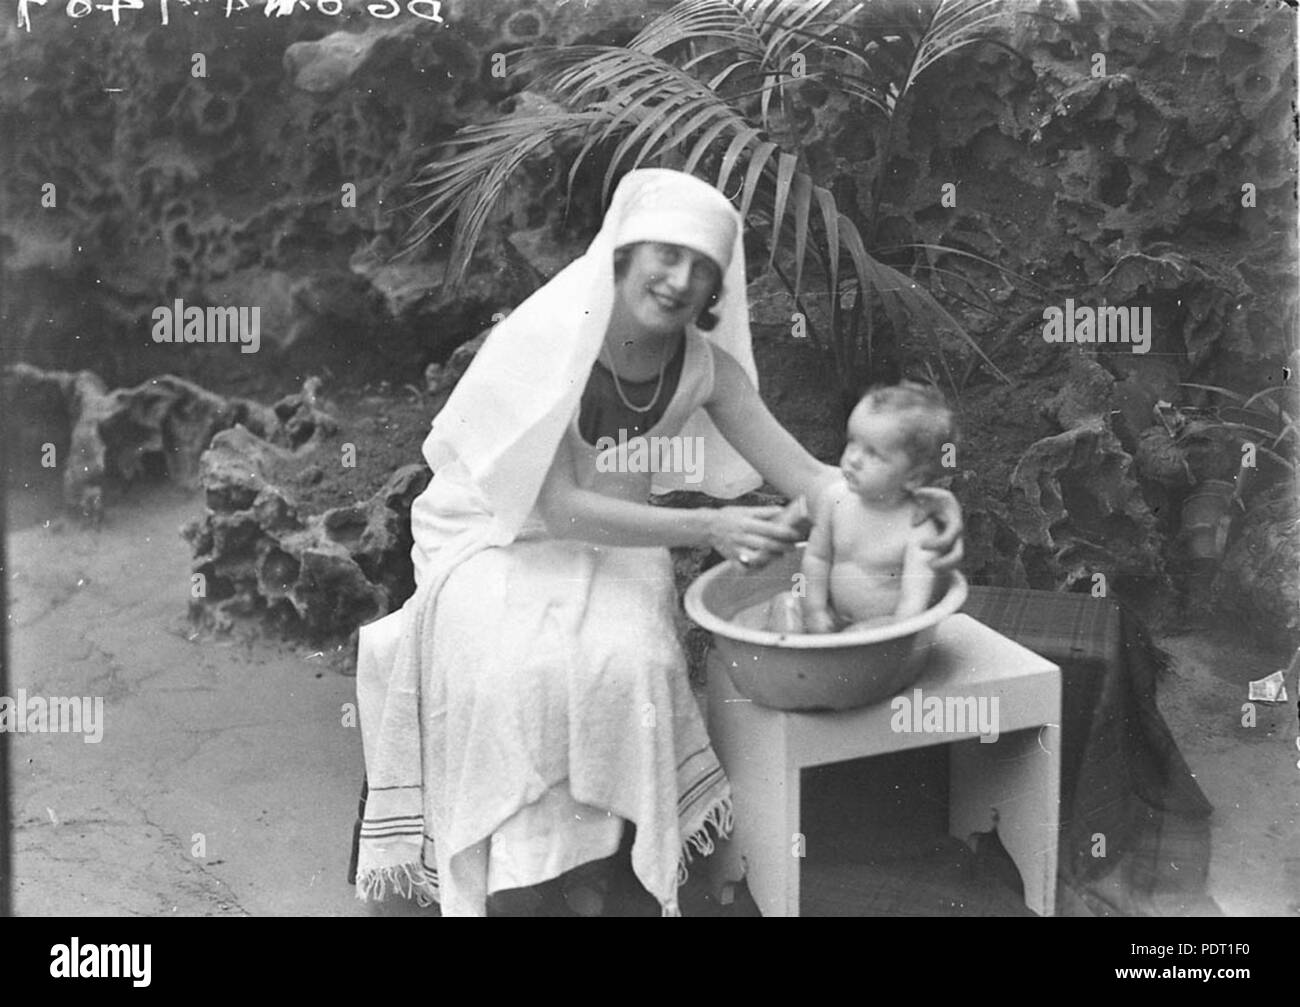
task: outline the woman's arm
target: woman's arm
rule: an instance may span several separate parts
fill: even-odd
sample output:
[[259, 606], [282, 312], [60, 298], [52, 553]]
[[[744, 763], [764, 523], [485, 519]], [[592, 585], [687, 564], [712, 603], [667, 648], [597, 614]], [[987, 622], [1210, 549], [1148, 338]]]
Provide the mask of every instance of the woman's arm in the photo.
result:
[[770, 520], [781, 512], [781, 507], [670, 508], [619, 500], [582, 488], [577, 482], [575, 464], [568, 442], [562, 440], [539, 494], [537, 507], [552, 536], [623, 547], [711, 546], [730, 559], [742, 553], [757, 553], [797, 538], [797, 533]]
[[737, 361], [726, 352], [711, 346], [715, 360], [714, 392], [704, 405], [714, 423], [725, 438], [766, 480], [791, 499], [806, 496], [810, 515], [818, 512], [823, 490], [839, 478], [838, 469], [818, 461], [776, 420]]

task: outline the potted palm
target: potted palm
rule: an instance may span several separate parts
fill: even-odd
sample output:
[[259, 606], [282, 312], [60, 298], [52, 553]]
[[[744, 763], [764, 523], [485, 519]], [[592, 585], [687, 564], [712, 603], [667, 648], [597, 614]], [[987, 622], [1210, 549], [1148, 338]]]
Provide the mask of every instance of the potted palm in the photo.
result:
[[[844, 396], [855, 394], [880, 337], [873, 326], [873, 308], [883, 309], [894, 329], [910, 320], [939, 345], [941, 332], [958, 334], [993, 373], [1007, 380], [959, 322], [905, 270], [934, 263], [934, 247], [896, 246], [888, 253], [874, 246], [873, 219], [881, 201], [895, 118], [919, 76], [975, 43], [1008, 47], [991, 36], [1014, 14], [1026, 12], [1021, 0], [923, 0], [915, 4], [869, 4], [832, 0], [684, 0], [650, 21], [626, 46], [533, 47], [510, 54], [509, 72], [549, 103], [526, 113], [464, 128], [439, 149], [413, 180], [417, 194], [410, 206], [416, 213], [405, 250], [412, 251], [454, 221], [446, 282], [459, 284], [492, 213], [524, 162], [570, 150], [567, 183], [571, 197], [575, 180], [595, 166], [606, 199], [621, 171], [644, 166], [673, 167], [705, 178], [733, 197], [807, 324], [808, 336], [832, 353]], [[829, 94], [861, 111], [879, 130], [878, 156], [867, 166], [865, 212], [835, 170], [809, 157], [810, 104], [823, 104]], [[819, 331], [804, 303], [808, 276], [815, 271], [829, 306], [828, 332]], [[939, 253], [970, 258], [1000, 268], [975, 254], [945, 247]]]
[[1216, 564], [1223, 557], [1236, 513], [1245, 510], [1246, 497], [1263, 466], [1273, 465], [1295, 476], [1296, 464], [1281, 453], [1289, 449], [1283, 444], [1290, 437], [1290, 451], [1294, 451], [1300, 434], [1290, 413], [1276, 401], [1283, 386], [1275, 386], [1248, 396], [1217, 386], [1187, 383], [1183, 386], [1213, 394], [1218, 400], [1207, 406], [1174, 408], [1163, 402], [1157, 410], [1193, 486], [1182, 503], [1180, 537], [1192, 562]]

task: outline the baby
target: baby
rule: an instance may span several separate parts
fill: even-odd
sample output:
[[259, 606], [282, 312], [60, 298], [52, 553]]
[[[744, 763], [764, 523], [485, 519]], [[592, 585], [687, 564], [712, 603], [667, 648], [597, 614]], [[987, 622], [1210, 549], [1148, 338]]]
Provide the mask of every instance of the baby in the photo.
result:
[[920, 545], [937, 531], [913, 501], [912, 492], [940, 472], [941, 453], [956, 437], [952, 414], [939, 391], [907, 381], [901, 385], [871, 389], [861, 400], [848, 420], [848, 442], [840, 462], [844, 480], [822, 495], [802, 563], [803, 589], [784, 593], [771, 602], [766, 628], [773, 631], [822, 633], [884, 624], [921, 613], [928, 607], [935, 577], [929, 565], [930, 553]]

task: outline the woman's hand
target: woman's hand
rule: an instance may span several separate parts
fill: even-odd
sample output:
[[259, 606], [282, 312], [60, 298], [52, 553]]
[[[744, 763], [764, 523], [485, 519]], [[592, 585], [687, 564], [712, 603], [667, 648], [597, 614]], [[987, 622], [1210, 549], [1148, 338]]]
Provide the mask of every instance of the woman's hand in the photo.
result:
[[914, 490], [914, 496], [922, 511], [912, 523], [917, 526], [926, 520], [933, 520], [939, 529], [938, 534], [920, 542], [921, 547], [938, 554], [929, 560], [930, 568], [938, 573], [954, 569], [960, 564], [964, 555], [964, 546], [961, 538], [963, 524], [960, 507], [955, 497], [949, 491], [934, 487], [924, 487]]
[[779, 520], [785, 509], [779, 506], [758, 507], [725, 507], [710, 511], [708, 544], [726, 558], [735, 559], [744, 566], [755, 569], [764, 565], [776, 556], [782, 554], [790, 544], [799, 540], [798, 530]]

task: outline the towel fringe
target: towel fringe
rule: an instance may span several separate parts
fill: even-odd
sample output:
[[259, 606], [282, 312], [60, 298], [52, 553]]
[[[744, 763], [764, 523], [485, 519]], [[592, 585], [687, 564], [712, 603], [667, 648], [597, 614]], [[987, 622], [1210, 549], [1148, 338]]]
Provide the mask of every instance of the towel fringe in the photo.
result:
[[[689, 875], [688, 866], [696, 854], [706, 857], [712, 854], [716, 848], [716, 841], [728, 837], [734, 827], [733, 806], [731, 796], [727, 795], [715, 801], [704, 816], [699, 827], [683, 841], [679, 858], [676, 883], [679, 887], [685, 883]], [[671, 915], [665, 910], [664, 915]]]
[[393, 894], [415, 900], [420, 907], [430, 907], [439, 901], [439, 882], [437, 872], [417, 863], [405, 863], [358, 872], [356, 883], [356, 897], [361, 900], [380, 901]]

